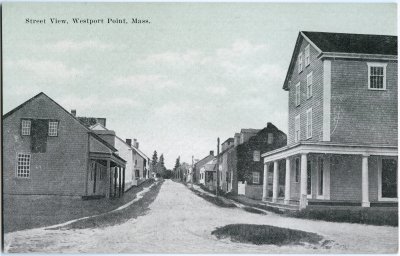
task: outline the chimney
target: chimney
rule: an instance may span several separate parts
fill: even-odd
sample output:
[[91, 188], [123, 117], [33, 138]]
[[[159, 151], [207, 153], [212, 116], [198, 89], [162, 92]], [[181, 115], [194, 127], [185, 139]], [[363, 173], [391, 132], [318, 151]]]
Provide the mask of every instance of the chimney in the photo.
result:
[[76, 116], [76, 110], [74, 108], [72, 111], [71, 109], [71, 113], [75, 118]]
[[139, 149], [139, 142], [136, 142], [136, 148]]
[[214, 151], [210, 151], [210, 155], [214, 156]]
[[130, 146], [132, 146], [132, 140], [130, 139], [126, 139], [126, 143]]
[[138, 148], [138, 143], [136, 137], [134, 140], [133, 147]]

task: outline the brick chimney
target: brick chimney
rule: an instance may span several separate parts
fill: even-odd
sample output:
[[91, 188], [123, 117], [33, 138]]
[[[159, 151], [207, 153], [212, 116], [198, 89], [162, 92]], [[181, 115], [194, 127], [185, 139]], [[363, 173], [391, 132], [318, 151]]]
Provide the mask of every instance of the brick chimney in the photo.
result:
[[71, 109], [71, 113], [75, 118], [76, 116], [76, 110], [74, 108], [72, 111]]
[[210, 152], [210, 155], [214, 156], [214, 151], [212, 149]]
[[126, 143], [130, 146], [132, 146], [132, 139], [126, 139]]
[[133, 147], [137, 148], [138, 150], [139, 145], [136, 138], [134, 140]]

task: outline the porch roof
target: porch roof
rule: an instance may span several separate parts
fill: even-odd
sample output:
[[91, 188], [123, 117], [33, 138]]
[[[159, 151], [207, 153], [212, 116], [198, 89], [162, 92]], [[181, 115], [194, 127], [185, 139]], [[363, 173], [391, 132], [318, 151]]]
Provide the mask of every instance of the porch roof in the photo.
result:
[[271, 151], [262, 154], [263, 159], [264, 157], [264, 162], [268, 162], [273, 161], [300, 154], [316, 153], [329, 154], [337, 154], [360, 155], [373, 155], [398, 156], [398, 147], [390, 145], [374, 145], [352, 144], [341, 144], [329, 142], [317, 142], [303, 141], [291, 146], [287, 146]]
[[102, 160], [109, 160], [117, 165], [118, 165], [124, 168], [126, 167], [126, 161], [122, 158], [116, 154], [114, 153], [96, 152], [90, 152], [89, 156], [91, 159]]

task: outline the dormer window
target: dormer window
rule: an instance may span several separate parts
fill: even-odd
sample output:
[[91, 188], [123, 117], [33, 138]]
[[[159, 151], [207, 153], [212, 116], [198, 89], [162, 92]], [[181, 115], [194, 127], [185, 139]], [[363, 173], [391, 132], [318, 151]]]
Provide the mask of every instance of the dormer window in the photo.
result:
[[21, 134], [24, 136], [29, 136], [31, 133], [31, 120], [22, 120], [21, 123]]
[[310, 45], [307, 45], [305, 49], [305, 66], [308, 67], [306, 66], [310, 65]]
[[303, 55], [301, 51], [300, 54], [298, 56], [298, 73], [302, 72], [303, 68]]
[[386, 69], [387, 63], [367, 63], [368, 67], [368, 89], [373, 90], [386, 90]]

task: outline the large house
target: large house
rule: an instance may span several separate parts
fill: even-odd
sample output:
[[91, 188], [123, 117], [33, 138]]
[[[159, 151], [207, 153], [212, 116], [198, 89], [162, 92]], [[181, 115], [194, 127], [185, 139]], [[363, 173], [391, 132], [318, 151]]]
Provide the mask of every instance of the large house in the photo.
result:
[[224, 141], [221, 145], [221, 153], [218, 155], [219, 159], [219, 179], [220, 179], [219, 183], [220, 189], [224, 192], [230, 192], [232, 189], [232, 180], [231, 173], [229, 169], [230, 165], [229, 164], [230, 158], [229, 160], [230, 152], [235, 149], [234, 148], [234, 138], [228, 138], [228, 139]]
[[89, 129], [74, 116], [63, 108], [53, 100], [43, 93], [40, 93], [3, 116], [3, 190], [5, 194], [24, 195], [47, 195], [93, 197], [112, 196], [119, 196], [124, 193], [122, 178], [125, 172], [126, 161], [119, 156], [116, 148]]
[[[350, 205], [367, 207], [379, 205], [395, 205], [397, 201], [398, 135], [397, 36], [311, 32], [299, 32], [283, 87], [288, 92], [289, 102], [288, 129], [288, 142], [287, 146], [263, 154], [264, 164], [264, 180], [269, 166], [273, 165], [273, 189], [272, 202], [280, 202], [278, 191], [279, 166], [285, 165], [285, 183], [284, 204], [299, 204], [301, 209], [309, 205]], [[263, 199], [268, 200], [267, 183], [263, 185]]]
[[209, 155], [208, 155], [195, 163], [194, 165], [193, 182], [199, 184], [201, 180], [200, 170], [206, 163], [215, 158], [214, 153], [214, 151], [210, 151]]

